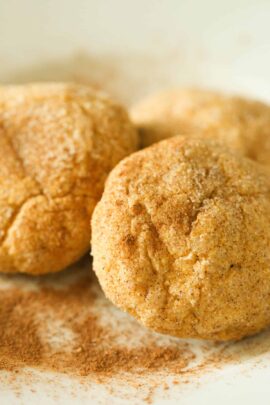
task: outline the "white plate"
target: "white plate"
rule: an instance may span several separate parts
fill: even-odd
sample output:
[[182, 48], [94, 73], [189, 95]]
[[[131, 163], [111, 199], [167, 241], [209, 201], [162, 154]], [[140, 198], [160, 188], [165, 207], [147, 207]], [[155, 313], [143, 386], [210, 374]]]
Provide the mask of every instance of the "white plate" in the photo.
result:
[[[106, 88], [124, 102], [130, 104], [151, 91], [176, 84], [185, 85], [202, 85], [250, 95], [270, 101], [270, 27], [269, 22], [270, 2], [266, 0], [226, 0], [220, 2], [212, 0], [169, 0], [165, 1], [143, 0], [116, 0], [111, 2], [104, 0], [12, 0], [8, 1], [0, 0], [0, 81], [4, 83], [37, 80], [62, 80], [72, 79], [93, 82]], [[190, 378], [190, 384], [171, 385], [168, 391], [156, 390], [152, 399], [155, 404], [207, 405], [240, 404], [250, 405], [256, 402], [268, 404], [270, 369], [270, 332], [253, 339], [259, 350], [249, 351], [245, 349], [239, 360]], [[0, 404], [95, 404], [108, 403], [113, 404], [144, 403], [143, 399], [147, 393], [128, 386], [118, 386], [114, 380], [115, 391], [111, 394], [105, 386], [90, 383], [84, 388], [73, 378], [34, 371], [30, 386], [25, 386], [18, 397], [13, 385], [7, 383], [7, 374], [2, 372], [0, 376]], [[194, 342], [193, 347], [199, 349], [201, 344]], [[241, 350], [242, 344], [234, 348]]]

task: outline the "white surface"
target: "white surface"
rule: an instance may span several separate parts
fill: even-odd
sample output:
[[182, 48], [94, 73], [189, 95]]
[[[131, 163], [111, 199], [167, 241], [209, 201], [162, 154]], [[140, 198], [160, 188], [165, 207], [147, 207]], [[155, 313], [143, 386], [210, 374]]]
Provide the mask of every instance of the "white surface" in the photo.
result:
[[[179, 84], [211, 86], [231, 91], [244, 93], [270, 100], [270, 0], [228, 0], [224, 1], [208, 0], [165, 0], [161, 1], [145, 0], [57, 0], [0, 0], [0, 81], [5, 82], [38, 79], [66, 79], [78, 74], [88, 79], [107, 80], [106, 85], [127, 103], [134, 100], [148, 92], [168, 85]], [[258, 358], [243, 359], [239, 364], [227, 366], [218, 371], [200, 378], [200, 384], [195, 383], [187, 386], [172, 387], [165, 397], [157, 392], [153, 399], [154, 404], [209, 405], [235, 404], [240, 405], [269, 404], [270, 355], [264, 352], [260, 366], [253, 367]], [[140, 403], [140, 393], [133, 392], [134, 400], [128, 400], [116, 395], [111, 395], [101, 386], [90, 385], [84, 389], [64, 376], [51, 376], [55, 380], [54, 393], [50, 393], [51, 385], [46, 382], [49, 376], [45, 374], [43, 383], [33, 383], [33, 387], [27, 387], [18, 399], [15, 392], [0, 381], [0, 405], [27, 404], [112, 404]], [[113, 83], [107, 83], [110, 69], [114, 69]], [[127, 84], [121, 84], [122, 76]], [[70, 391], [75, 392], [75, 397], [70, 395]], [[98, 61], [92, 68], [94, 60]], [[36, 392], [30, 390], [34, 387]]]
[[[130, 61], [139, 64], [135, 56], [142, 55], [146, 57], [152, 56], [158, 59], [156, 64], [154, 59], [151, 68], [145, 72], [149, 76], [161, 71], [161, 83], [156, 82], [155, 87], [162, 87], [165, 83], [196, 84], [209, 85], [239, 92], [251, 93], [270, 100], [268, 80], [270, 73], [269, 30], [270, 0], [226, 0], [221, 1], [211, 0], [115, 0], [110, 2], [106, 0], [0, 0], [0, 80], [7, 81], [13, 79], [14, 73], [27, 70], [29, 79], [31, 69], [51, 61], [62, 62], [81, 54], [88, 55], [122, 55], [121, 64]], [[141, 71], [143, 66], [135, 66]], [[38, 76], [46, 75], [44, 71]]]

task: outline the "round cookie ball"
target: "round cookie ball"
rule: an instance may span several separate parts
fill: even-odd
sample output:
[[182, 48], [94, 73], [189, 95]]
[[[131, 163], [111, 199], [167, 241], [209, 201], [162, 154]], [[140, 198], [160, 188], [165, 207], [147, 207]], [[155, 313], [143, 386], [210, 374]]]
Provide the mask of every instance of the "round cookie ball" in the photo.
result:
[[142, 101], [131, 110], [131, 117], [140, 132], [142, 148], [153, 143], [172, 136], [182, 134], [192, 134], [196, 133], [206, 138], [217, 139], [223, 142], [229, 147], [237, 150], [244, 155], [270, 167], [270, 107], [260, 102], [236, 97], [232, 97], [213, 92], [200, 90], [185, 90], [177, 89], [156, 94]]
[[181, 337], [200, 338], [219, 340], [237, 339], [256, 333], [270, 324], [270, 188], [269, 181], [261, 165], [231, 152], [211, 141], [174, 137], [154, 145], [134, 154], [120, 162], [108, 177], [104, 193], [94, 212], [92, 220], [92, 252], [94, 259], [94, 269], [106, 294], [116, 305], [133, 315], [144, 325], [156, 331]]
[[136, 150], [138, 141], [137, 135], [124, 109], [102, 93], [82, 85], [53, 83], [0, 87], [0, 272], [23, 272], [33, 274], [55, 272], [64, 268], [81, 257], [89, 248], [89, 241], [91, 236], [90, 221], [93, 210], [103, 191], [105, 179], [112, 168], [124, 157]]

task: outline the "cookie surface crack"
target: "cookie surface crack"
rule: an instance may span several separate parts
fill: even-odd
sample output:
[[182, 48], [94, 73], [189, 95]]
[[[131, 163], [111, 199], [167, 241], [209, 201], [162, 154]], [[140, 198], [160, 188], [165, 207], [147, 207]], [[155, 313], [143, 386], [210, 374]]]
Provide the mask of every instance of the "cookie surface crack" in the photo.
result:
[[169, 289], [169, 287], [166, 282], [166, 274], [172, 271], [173, 271], [174, 264], [175, 260], [173, 256], [162, 239], [156, 226], [154, 223], [151, 215], [147, 208], [146, 204], [144, 202], [142, 205], [143, 211], [145, 215], [147, 218], [148, 225], [150, 225], [150, 228], [151, 232], [154, 236], [157, 241], [157, 243], [161, 245], [162, 249], [164, 249], [167, 257], [168, 259], [168, 267], [164, 273], [160, 273], [154, 264], [152, 259], [150, 256], [148, 250], [147, 252], [150, 262], [155, 274], [157, 279], [162, 276], [162, 282], [163, 288], [167, 289], [166, 290], [165, 301], [163, 304], [164, 308], [167, 306], [168, 298], [170, 294]]
[[36, 194], [38, 195], [29, 196], [20, 206], [18, 206], [11, 218], [8, 224], [5, 228], [5, 230], [3, 230], [4, 234], [0, 244], [0, 249], [4, 244], [5, 242], [8, 237], [9, 233], [10, 232], [20, 213], [24, 206], [30, 201], [40, 196], [40, 194]]

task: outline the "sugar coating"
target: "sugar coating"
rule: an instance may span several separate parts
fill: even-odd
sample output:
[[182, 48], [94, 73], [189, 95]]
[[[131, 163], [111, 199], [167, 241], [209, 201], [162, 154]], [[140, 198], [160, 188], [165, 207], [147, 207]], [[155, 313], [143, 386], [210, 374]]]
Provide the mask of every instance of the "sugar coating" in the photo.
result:
[[92, 220], [92, 252], [94, 259], [94, 269], [106, 294], [115, 304], [135, 317], [144, 325], [156, 331], [181, 337], [202, 338], [216, 340], [238, 339], [256, 333], [270, 324], [270, 186], [268, 178], [261, 165], [230, 151], [212, 141], [191, 139], [187, 137], [175, 137], [158, 143], [134, 154], [120, 162], [109, 175], [103, 195], [94, 212]]
[[185, 134], [198, 134], [206, 138], [217, 139], [223, 142], [229, 147], [237, 150], [244, 155], [266, 165], [270, 166], [270, 107], [263, 103], [238, 97], [232, 97], [209, 91], [190, 89], [176, 89], [155, 94], [140, 102], [131, 109], [131, 116], [141, 135], [142, 148], [156, 142], [174, 135]]
[[22, 272], [36, 274], [58, 271], [75, 261], [88, 250], [90, 237], [90, 218], [95, 205], [102, 193], [105, 179], [117, 162], [137, 148], [137, 135], [124, 109], [102, 93], [88, 87], [72, 84], [50, 83], [0, 87], [0, 272]]

